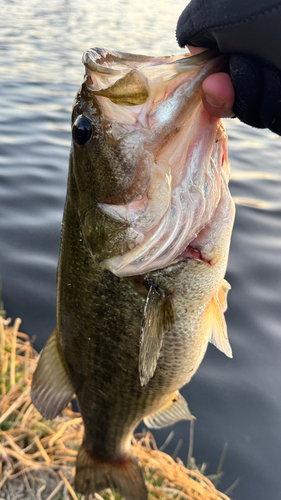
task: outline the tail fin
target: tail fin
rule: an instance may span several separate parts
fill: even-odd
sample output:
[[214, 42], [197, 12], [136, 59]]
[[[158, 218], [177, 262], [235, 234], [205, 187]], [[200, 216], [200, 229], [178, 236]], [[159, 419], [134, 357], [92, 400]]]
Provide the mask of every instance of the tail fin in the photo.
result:
[[83, 443], [79, 451], [77, 459], [75, 483], [75, 489], [80, 493], [84, 495], [93, 494], [107, 488], [112, 488], [128, 500], [148, 500], [148, 495], [147, 490], [141, 470], [136, 461], [133, 457], [124, 458], [124, 460], [113, 463], [111, 462], [104, 462], [90, 454]]

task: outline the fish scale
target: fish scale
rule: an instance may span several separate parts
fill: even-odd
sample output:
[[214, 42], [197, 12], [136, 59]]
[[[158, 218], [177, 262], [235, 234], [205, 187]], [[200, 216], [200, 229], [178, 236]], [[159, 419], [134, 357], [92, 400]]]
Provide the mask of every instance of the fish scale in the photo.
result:
[[142, 419], [152, 429], [170, 425], [180, 420], [193, 418], [179, 389], [191, 379], [201, 363], [210, 341], [228, 356], [232, 356], [223, 314], [227, 306], [226, 296], [230, 287], [224, 279], [234, 217], [234, 205], [227, 187], [230, 173], [226, 145], [227, 138], [222, 124], [204, 110], [201, 97], [201, 83], [208, 74], [222, 69], [223, 60], [214, 53], [205, 53], [195, 57], [177, 56], [152, 58], [125, 54], [96, 48], [87, 52], [84, 58], [86, 77], [75, 99], [72, 116], [72, 136], [67, 197], [65, 206], [58, 273], [57, 326], [43, 350], [33, 378], [31, 393], [34, 404], [46, 418], [54, 418], [76, 394], [85, 428], [84, 440], [77, 455], [75, 489], [82, 494], [93, 494], [111, 486], [128, 500], [147, 500], [147, 491], [141, 471], [131, 452], [131, 440], [134, 429]]

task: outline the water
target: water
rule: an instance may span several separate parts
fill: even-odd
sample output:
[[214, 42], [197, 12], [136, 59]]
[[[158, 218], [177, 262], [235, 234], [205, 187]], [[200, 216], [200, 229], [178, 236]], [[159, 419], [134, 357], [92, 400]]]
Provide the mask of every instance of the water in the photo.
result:
[[[9, 316], [22, 318], [24, 331], [37, 338], [35, 345], [40, 350], [55, 325], [56, 271], [60, 238], [60, 228], [66, 188], [70, 142], [70, 115], [74, 96], [83, 79], [82, 52], [92, 46], [103, 46], [128, 51], [158, 55], [179, 52], [174, 38], [175, 24], [185, 2], [143, 0], [137, 3], [132, 0], [95, 2], [67, 0], [50, 0], [44, 5], [37, 0], [0, 0], [0, 106], [0, 273], [2, 277], [4, 304]], [[182, 390], [196, 418], [194, 455], [199, 462], [209, 462], [208, 473], [214, 473], [225, 441], [228, 445], [221, 490], [225, 489], [239, 476], [240, 482], [234, 493], [236, 500], [281, 499], [280, 471], [281, 421], [281, 389], [280, 384], [281, 330], [280, 293], [281, 283], [281, 139], [270, 132], [252, 129], [232, 119], [225, 123], [229, 134], [229, 151], [233, 172], [231, 191], [238, 202], [227, 276], [232, 288], [229, 297], [229, 308], [226, 314], [234, 359], [228, 359], [211, 345], [199, 370], [190, 385]], [[187, 456], [189, 425], [184, 422], [174, 426], [175, 435], [167, 451], [172, 452], [180, 438], [185, 440], [179, 454], [184, 461]], [[170, 428], [154, 433], [160, 445], [170, 432]]]

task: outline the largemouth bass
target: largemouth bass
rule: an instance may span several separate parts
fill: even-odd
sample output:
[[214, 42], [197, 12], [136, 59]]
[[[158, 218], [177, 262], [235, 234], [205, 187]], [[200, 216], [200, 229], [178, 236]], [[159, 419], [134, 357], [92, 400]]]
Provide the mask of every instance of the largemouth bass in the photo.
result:
[[77, 492], [87, 495], [111, 486], [129, 500], [147, 500], [147, 490], [139, 467], [130, 450], [133, 431], [142, 418], [149, 428], [167, 426], [179, 420], [192, 418], [186, 402], [178, 390], [191, 379], [203, 359], [208, 343], [212, 342], [228, 356], [232, 356], [224, 316], [229, 285], [224, 279], [234, 218], [234, 206], [228, 188], [230, 170], [227, 158], [227, 137], [221, 121], [207, 114], [202, 104], [201, 85], [207, 75], [221, 69], [221, 59], [213, 54], [205, 53], [192, 57], [146, 57], [95, 48], [84, 54], [86, 77], [75, 99], [72, 116], [72, 144], [58, 273], [57, 326], [42, 352], [32, 383], [32, 401], [45, 418], [55, 418], [76, 394], [85, 427], [85, 437], [77, 458], [75, 485]]

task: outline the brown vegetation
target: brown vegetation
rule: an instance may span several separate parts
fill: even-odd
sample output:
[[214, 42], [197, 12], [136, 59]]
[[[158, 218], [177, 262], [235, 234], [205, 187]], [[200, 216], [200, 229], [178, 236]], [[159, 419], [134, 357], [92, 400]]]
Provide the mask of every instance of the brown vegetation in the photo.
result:
[[[0, 357], [1, 361], [0, 376], [0, 499], [45, 500], [82, 499], [81, 495], [76, 494], [72, 486], [75, 468], [76, 455], [83, 437], [83, 424], [80, 415], [67, 408], [53, 421], [47, 421], [37, 412], [30, 399], [30, 387], [31, 377], [39, 355], [33, 348], [29, 336], [18, 331], [21, 322], [18, 318], [12, 326], [0, 316]], [[147, 434], [135, 437], [133, 443], [133, 452], [138, 458], [144, 472], [149, 492], [149, 500], [230, 500], [227, 496], [217, 491], [213, 483], [197, 469], [194, 459], [190, 460], [191, 469], [187, 469], [180, 460], [176, 460], [157, 449], [153, 436], [148, 432]], [[118, 500], [122, 498], [109, 489], [99, 494], [94, 494], [95, 499]]]

